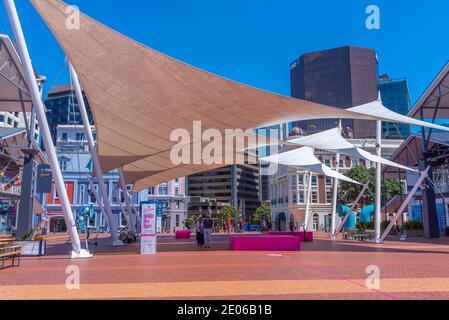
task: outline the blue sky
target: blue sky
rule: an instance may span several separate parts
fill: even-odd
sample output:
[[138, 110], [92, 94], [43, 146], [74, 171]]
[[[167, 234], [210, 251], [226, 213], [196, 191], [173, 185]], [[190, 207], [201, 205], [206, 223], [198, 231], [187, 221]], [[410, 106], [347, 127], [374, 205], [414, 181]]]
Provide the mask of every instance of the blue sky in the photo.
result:
[[[419, 5], [413, 1], [387, 0], [359, 1], [355, 0], [323, 1], [281, 0], [126, 0], [71, 0], [70, 4], [78, 5], [82, 11], [109, 26], [159, 51], [203, 69], [234, 80], [273, 92], [290, 95], [289, 64], [303, 53], [345, 45], [352, 45], [374, 48], [379, 56], [381, 73], [389, 73], [393, 78], [406, 77], [409, 81], [412, 103], [420, 96], [434, 77], [449, 59], [449, 43], [448, 39], [449, 23], [449, 0], [433, 0], [421, 1]], [[38, 72], [47, 76], [47, 90], [54, 84], [68, 82], [68, 74], [66, 70], [58, 77], [64, 61], [64, 54], [34, 9], [28, 1], [16, 0], [17, 5], [34, 64]], [[365, 10], [370, 3], [380, 7], [381, 30], [368, 30], [365, 26], [366, 15]], [[0, 32], [11, 33], [2, 3], [0, 9]]]

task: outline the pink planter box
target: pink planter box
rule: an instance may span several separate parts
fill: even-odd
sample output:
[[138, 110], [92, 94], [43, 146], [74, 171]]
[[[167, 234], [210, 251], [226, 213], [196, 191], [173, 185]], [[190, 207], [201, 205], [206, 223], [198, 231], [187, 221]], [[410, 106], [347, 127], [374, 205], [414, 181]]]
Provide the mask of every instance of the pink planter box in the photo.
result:
[[294, 236], [299, 237], [301, 241], [312, 241], [314, 240], [313, 236], [313, 232], [305, 232], [307, 233], [301, 232], [268, 232], [267, 235], [272, 236], [283, 236], [281, 235], [288, 236]]
[[189, 230], [179, 230], [175, 232], [175, 238], [178, 239], [189, 239], [191, 238], [191, 234]]
[[231, 236], [230, 242], [231, 250], [238, 251], [301, 251], [301, 242], [299, 237], [291, 236]]

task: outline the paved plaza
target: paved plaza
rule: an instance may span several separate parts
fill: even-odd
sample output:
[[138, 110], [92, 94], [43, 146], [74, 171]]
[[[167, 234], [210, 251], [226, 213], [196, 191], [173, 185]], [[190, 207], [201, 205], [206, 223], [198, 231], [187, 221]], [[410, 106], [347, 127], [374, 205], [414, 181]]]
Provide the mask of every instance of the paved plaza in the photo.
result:
[[[44, 257], [23, 258], [20, 268], [11, 268], [0, 271], [0, 299], [321, 299], [369, 299], [380, 300], [419, 299], [449, 299], [449, 239], [429, 240], [416, 238], [403, 242], [391, 240], [382, 245], [344, 240], [331, 241], [327, 236], [318, 234], [314, 243], [304, 243], [302, 252], [233, 252], [229, 250], [229, 235], [214, 235], [211, 249], [197, 249], [193, 240], [174, 240], [173, 236], [159, 236], [158, 241], [158, 254], [153, 256], [139, 256], [139, 244], [118, 248], [108, 246], [105, 239], [99, 239], [98, 247], [92, 246], [95, 257], [85, 260], [71, 260], [67, 257], [71, 247], [65, 243], [67, 235], [51, 235], [48, 240], [48, 255]], [[81, 282], [80, 290], [68, 290], [65, 285], [67, 277], [66, 268], [72, 265], [79, 266]], [[368, 275], [365, 270], [369, 266], [377, 266], [380, 271], [380, 290], [368, 289], [365, 284]]]

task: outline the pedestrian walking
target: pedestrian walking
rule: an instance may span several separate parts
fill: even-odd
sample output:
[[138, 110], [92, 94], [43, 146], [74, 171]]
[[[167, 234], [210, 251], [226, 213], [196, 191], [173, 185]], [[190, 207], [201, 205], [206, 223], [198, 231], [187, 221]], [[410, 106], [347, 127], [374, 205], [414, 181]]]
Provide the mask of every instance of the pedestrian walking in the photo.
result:
[[195, 224], [196, 234], [197, 247], [202, 247], [204, 244], [203, 224], [202, 218], [200, 217], [198, 217]]
[[213, 221], [212, 220], [208, 215], [204, 221], [203, 228], [204, 226], [204, 243], [206, 248], [210, 248], [211, 237], [213, 225]]

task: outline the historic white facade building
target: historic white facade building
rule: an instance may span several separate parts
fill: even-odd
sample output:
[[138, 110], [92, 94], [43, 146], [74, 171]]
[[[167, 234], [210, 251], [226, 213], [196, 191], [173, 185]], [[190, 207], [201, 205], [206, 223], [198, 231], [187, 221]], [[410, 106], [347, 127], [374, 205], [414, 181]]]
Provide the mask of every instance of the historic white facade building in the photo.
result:
[[[300, 230], [302, 225], [306, 205], [305, 202], [309, 179], [308, 172], [291, 167], [279, 166], [277, 173], [269, 177], [269, 191], [271, 204], [272, 222], [273, 229], [283, 231]], [[316, 231], [329, 231], [331, 223], [333, 190], [333, 179], [320, 175], [312, 174], [312, 189], [310, 211], [311, 220], [308, 229]], [[355, 159], [342, 155], [339, 164], [339, 171], [343, 173], [358, 165], [369, 167], [376, 165], [365, 160]], [[375, 139], [349, 139], [351, 143], [368, 151], [374, 154], [376, 149]], [[325, 164], [335, 170], [336, 168], [336, 155], [325, 151], [317, 151], [316, 156]], [[383, 157], [388, 158], [399, 146], [403, 140], [383, 140]]]

